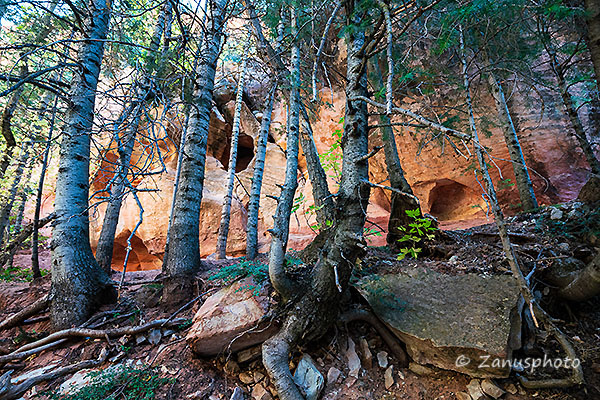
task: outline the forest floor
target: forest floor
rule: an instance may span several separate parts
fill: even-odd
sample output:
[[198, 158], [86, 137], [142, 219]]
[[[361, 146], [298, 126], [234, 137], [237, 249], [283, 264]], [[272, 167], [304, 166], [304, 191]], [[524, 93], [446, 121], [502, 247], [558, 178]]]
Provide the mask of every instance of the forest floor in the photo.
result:
[[[155, 387], [158, 399], [229, 399], [235, 388], [241, 388], [249, 398], [270, 399], [273, 388], [258, 357], [242, 362], [235, 356], [201, 359], [194, 357], [184, 339], [186, 326], [180, 329], [162, 330], [158, 338], [146, 334], [107, 341], [103, 339], [71, 340], [61, 347], [0, 367], [0, 376], [9, 368], [14, 369], [13, 377], [34, 373], [43, 367], [62, 366], [97, 357], [102, 348], [111, 348], [110, 358], [101, 368], [123, 364], [124, 376], [114, 371], [101, 382], [103, 390], [113, 385], [115, 391], [125, 392], [126, 385], [149, 389]], [[458, 399], [457, 393], [466, 391], [471, 378], [458, 373], [431, 368], [423, 369], [397, 369], [396, 360], [388, 356], [390, 363], [395, 365], [392, 385], [384, 379], [385, 368], [380, 367], [375, 356], [379, 351], [390, 351], [371, 327], [360, 323], [338, 325], [319, 341], [293, 353], [292, 364], [296, 364], [303, 353], [309, 353], [324, 376], [339, 370], [341, 375], [334, 383], [327, 382], [321, 399], [401, 399], [418, 400]], [[396, 255], [383, 248], [372, 248], [357, 268], [357, 275], [394, 273], [411, 267], [428, 268], [447, 274], [508, 274], [509, 270], [493, 223], [468, 229], [442, 232], [436, 240], [430, 252], [416, 259], [397, 260]], [[518, 215], [509, 219], [509, 228], [526, 274], [534, 267], [541, 271], [557, 260], [573, 257], [585, 262], [590, 259], [598, 244], [599, 210], [576, 213], [578, 205], [568, 204], [562, 206], [563, 219], [552, 219], [550, 215], [556, 208], [549, 207], [538, 212]], [[572, 342], [581, 360], [586, 383], [579, 387], [557, 390], [524, 390], [513, 376], [495, 382], [508, 392], [502, 398], [507, 400], [542, 399], [600, 399], [600, 301], [598, 297], [575, 306], [549, 301], [543, 304]], [[159, 307], [161, 284], [147, 283], [156, 277], [159, 271], [128, 272], [121, 295], [121, 304], [134, 312], [125, 320], [118, 321], [119, 326], [172, 316]], [[49, 275], [39, 282], [7, 281], [5, 276], [0, 282], [0, 321], [41, 297], [49, 291]], [[24, 344], [45, 336], [49, 330], [49, 321], [42, 316], [28, 324], [0, 332], [0, 355], [9, 353]], [[104, 399], [101, 388], [97, 387], [87, 393], [68, 397], [57, 394], [67, 378], [80, 387], [89, 381], [87, 370], [34, 387], [23, 398]], [[208, 279], [221, 268], [238, 260], [207, 261], [200, 277], [207, 289], [220, 286], [221, 282]], [[362, 368], [358, 379], [349, 375], [346, 351], [349, 339], [356, 343], [357, 351], [362, 360]], [[370, 367], [358, 343], [366, 341], [373, 356]], [[177, 317], [191, 318], [199, 305], [182, 312]], [[113, 305], [104, 307], [103, 311], [115, 309]], [[538, 290], [545, 290], [541, 282]], [[41, 257], [48, 257], [47, 250]]]

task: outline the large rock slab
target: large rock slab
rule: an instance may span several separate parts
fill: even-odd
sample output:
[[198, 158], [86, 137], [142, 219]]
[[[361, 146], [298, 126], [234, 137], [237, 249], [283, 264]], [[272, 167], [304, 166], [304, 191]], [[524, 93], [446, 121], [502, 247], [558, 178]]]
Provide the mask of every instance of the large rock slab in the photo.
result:
[[257, 297], [252, 289], [256, 285], [250, 277], [237, 282], [223, 289], [209, 297], [194, 316], [192, 326], [186, 338], [194, 353], [201, 356], [213, 356], [225, 351], [233, 352], [247, 348], [262, 342], [274, 334], [278, 328], [272, 323], [263, 325], [259, 322], [269, 309], [269, 299], [262, 290]]
[[[452, 370], [477, 377], [506, 377], [510, 371], [508, 367], [502, 368], [500, 361], [510, 359], [513, 349], [519, 346], [518, 334], [520, 326], [516, 317], [516, 309], [519, 292], [512, 276], [482, 276], [475, 274], [451, 276], [424, 269], [415, 269], [395, 275], [373, 276], [365, 278], [355, 285], [370, 304], [374, 311], [406, 345], [408, 353], [415, 362], [422, 364], [431, 364], [444, 369]], [[487, 358], [489, 367], [479, 367]]]

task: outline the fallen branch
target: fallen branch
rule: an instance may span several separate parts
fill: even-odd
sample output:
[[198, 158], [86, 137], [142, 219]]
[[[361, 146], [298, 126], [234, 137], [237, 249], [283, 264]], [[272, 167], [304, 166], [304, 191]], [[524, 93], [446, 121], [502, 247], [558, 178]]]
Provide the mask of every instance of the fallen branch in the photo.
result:
[[[512, 238], [530, 241], [535, 241], [536, 237], [533, 235], [523, 234], [519, 233], [515, 233], [507, 232], [508, 236]], [[497, 232], [471, 232], [471, 235], [476, 236], [500, 237], [500, 234]]]
[[10, 376], [13, 371], [9, 371], [0, 377], [0, 398], [3, 400], [11, 400], [18, 399], [30, 389], [39, 383], [55, 379], [65, 375], [71, 374], [81, 370], [96, 367], [104, 363], [108, 356], [108, 351], [103, 348], [98, 359], [94, 360], [88, 360], [53, 370], [53, 371], [29, 378], [17, 385], [12, 386]]
[[46, 308], [50, 303], [50, 297], [51, 296], [47, 295], [32, 304], [26, 307], [20, 311], [14, 314], [0, 323], [0, 331], [11, 328], [17, 325], [29, 317], [38, 313]]

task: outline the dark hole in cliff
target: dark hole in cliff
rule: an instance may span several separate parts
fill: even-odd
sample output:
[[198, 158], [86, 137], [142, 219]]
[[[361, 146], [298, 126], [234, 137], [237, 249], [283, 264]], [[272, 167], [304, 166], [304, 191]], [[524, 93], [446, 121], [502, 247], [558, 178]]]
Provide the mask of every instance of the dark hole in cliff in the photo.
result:
[[[240, 133], [238, 144], [237, 158], [236, 163], [236, 173], [243, 171], [248, 167], [254, 156], [254, 143], [253, 138], [243, 133]], [[226, 170], [229, 168], [230, 144], [229, 142], [226, 150], [220, 159], [221, 162]]]
[[438, 180], [431, 191], [429, 197], [430, 214], [441, 220], [452, 220], [464, 218], [477, 212], [481, 197], [468, 187], [455, 181], [447, 179]]

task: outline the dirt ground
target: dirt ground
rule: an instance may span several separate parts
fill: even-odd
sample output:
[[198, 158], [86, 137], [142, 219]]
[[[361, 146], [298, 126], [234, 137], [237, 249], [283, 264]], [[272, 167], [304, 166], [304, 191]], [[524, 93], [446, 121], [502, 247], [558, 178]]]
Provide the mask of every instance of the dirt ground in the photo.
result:
[[[13, 376], [18, 376], [48, 365], [66, 365], [96, 357], [102, 348], [111, 348], [110, 359], [101, 368], [126, 361], [157, 367], [160, 375], [171, 380], [158, 390], [158, 399], [228, 399], [238, 386], [251, 398], [256, 386], [274, 390], [258, 357], [240, 363], [235, 355], [224, 355], [211, 359], [197, 359], [185, 342], [185, 329], [163, 333], [161, 341], [155, 344], [130, 338], [109, 343], [102, 339], [72, 340], [62, 347], [0, 367], [0, 375], [8, 369], [14, 369]], [[471, 378], [457, 373], [432, 368], [424, 372], [398, 368], [396, 360], [392, 359], [394, 384], [386, 390], [384, 379], [384, 368], [378, 367], [375, 355], [381, 351], [389, 351], [373, 329], [362, 323], [338, 324], [318, 342], [297, 350], [292, 357], [293, 367], [303, 353], [309, 353], [324, 376], [334, 367], [342, 373], [336, 382], [327, 382], [321, 399], [397, 399], [420, 400], [458, 399], [457, 392], [464, 392]], [[357, 275], [392, 273], [410, 267], [428, 268], [448, 274], [508, 274], [509, 270], [493, 225], [489, 224], [461, 230], [443, 232], [427, 254], [417, 259], [396, 260], [396, 255], [384, 248], [372, 248], [357, 268]], [[558, 390], [524, 390], [514, 376], [496, 381], [499, 386], [509, 391], [502, 398], [507, 400], [542, 399], [600, 399], [600, 301], [598, 297], [575, 306], [550, 300], [542, 303], [569, 338], [581, 359], [586, 383], [580, 387]], [[534, 267], [541, 271], [562, 258], [574, 257], [584, 262], [590, 258], [598, 244], [589, 239], [589, 229], [578, 229], [593, 226], [598, 222], [590, 220], [589, 212], [584, 215], [582, 221], [565, 220], [564, 224], [550, 220], [548, 210], [535, 214], [520, 214], [508, 220], [517, 252], [526, 274]], [[118, 325], [170, 317], [159, 307], [160, 285], [147, 282], [155, 278], [159, 271], [141, 271], [127, 274], [120, 300], [123, 308], [135, 311], [133, 319], [118, 322]], [[0, 281], [0, 321], [46, 294], [49, 289], [49, 276], [45, 276], [40, 283]], [[0, 354], [7, 354], [23, 344], [45, 336], [49, 331], [49, 321], [43, 317], [30, 324], [0, 332]], [[358, 378], [350, 377], [345, 353], [349, 339], [353, 341], [362, 360], [362, 368]], [[37, 386], [23, 398], [49, 399], [48, 391], [56, 390], [69, 376]], [[207, 261], [201, 279], [207, 287], [219, 284], [205, 279], [219, 268], [237, 260]], [[370, 366], [358, 343], [365, 339], [373, 356]], [[556, 344], [549, 340], [530, 351], [555, 350]], [[196, 304], [193, 308], [182, 312], [178, 317], [191, 318], [200, 304]], [[543, 292], [546, 286], [539, 280], [534, 288]], [[45, 250], [41, 256], [46, 260], [49, 253]], [[118, 309], [115, 304], [102, 310]], [[24, 251], [18, 256], [26, 258]]]

